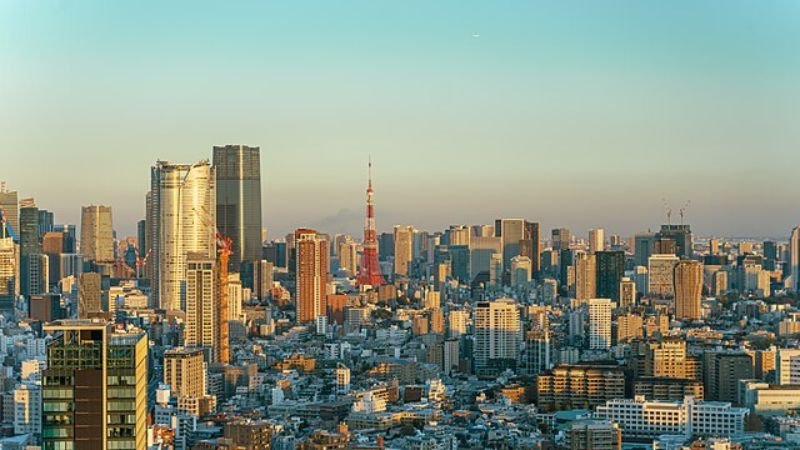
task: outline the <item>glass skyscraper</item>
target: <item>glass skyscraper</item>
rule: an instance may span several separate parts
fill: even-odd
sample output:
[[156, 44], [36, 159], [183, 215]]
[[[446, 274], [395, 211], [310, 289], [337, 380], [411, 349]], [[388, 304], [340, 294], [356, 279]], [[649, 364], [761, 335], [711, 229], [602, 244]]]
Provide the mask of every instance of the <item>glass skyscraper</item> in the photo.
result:
[[230, 258], [230, 269], [238, 272], [242, 261], [257, 261], [262, 259], [261, 229], [262, 225], [261, 206], [260, 148], [240, 145], [229, 145], [213, 147], [213, 162], [216, 173], [217, 186], [216, 213], [217, 227], [219, 231], [230, 238], [233, 243], [233, 253]]

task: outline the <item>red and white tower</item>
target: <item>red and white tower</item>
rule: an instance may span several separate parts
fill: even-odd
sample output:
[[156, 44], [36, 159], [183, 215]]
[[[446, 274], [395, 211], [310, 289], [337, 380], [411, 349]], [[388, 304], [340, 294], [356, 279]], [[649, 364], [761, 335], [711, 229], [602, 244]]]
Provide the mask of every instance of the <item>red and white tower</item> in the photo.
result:
[[379, 286], [385, 283], [380, 267], [378, 259], [377, 246], [377, 235], [374, 214], [374, 192], [372, 186], [372, 181], [371, 158], [368, 165], [369, 171], [369, 181], [367, 191], [366, 219], [365, 222], [363, 246], [361, 269], [357, 278], [357, 284], [360, 286], [366, 285]]

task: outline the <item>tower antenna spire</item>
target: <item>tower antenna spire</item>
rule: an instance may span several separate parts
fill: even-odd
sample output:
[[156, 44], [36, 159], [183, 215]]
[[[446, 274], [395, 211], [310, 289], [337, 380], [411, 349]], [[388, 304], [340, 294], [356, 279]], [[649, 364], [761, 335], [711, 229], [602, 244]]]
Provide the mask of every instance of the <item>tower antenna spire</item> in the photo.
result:
[[362, 263], [356, 281], [359, 286], [369, 285], [375, 287], [384, 284], [384, 279], [381, 272], [377, 251], [377, 233], [374, 214], [374, 193], [372, 185], [372, 168], [371, 155], [369, 155], [368, 162], [368, 186], [366, 194], [366, 209], [362, 258]]

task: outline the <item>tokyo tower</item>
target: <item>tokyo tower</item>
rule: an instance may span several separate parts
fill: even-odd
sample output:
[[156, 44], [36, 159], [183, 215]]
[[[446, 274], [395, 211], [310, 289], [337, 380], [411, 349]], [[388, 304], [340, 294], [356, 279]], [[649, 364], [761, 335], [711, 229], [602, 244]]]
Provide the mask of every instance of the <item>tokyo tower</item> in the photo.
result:
[[357, 285], [362, 286], [364, 285], [377, 286], [384, 284], [384, 279], [382, 275], [378, 260], [377, 245], [377, 235], [374, 214], [374, 203], [373, 199], [374, 193], [372, 186], [372, 167], [370, 158], [368, 166], [369, 170], [369, 178], [368, 187], [366, 192], [367, 196], [366, 215], [364, 234], [361, 269], [357, 278]]

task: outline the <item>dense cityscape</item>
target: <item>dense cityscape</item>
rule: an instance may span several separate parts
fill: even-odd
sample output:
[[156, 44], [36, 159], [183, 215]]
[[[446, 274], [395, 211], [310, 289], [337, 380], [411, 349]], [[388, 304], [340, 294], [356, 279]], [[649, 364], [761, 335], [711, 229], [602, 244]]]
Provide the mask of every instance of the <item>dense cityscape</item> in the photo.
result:
[[800, 226], [778, 240], [694, 236], [690, 224], [691, 206], [665, 207], [663, 224], [635, 224], [643, 231], [630, 236], [607, 233], [599, 222], [594, 230], [540, 229], [539, 218], [488, 218], [485, 224], [458, 224], [439, 231], [381, 222], [379, 185], [365, 156], [364, 236], [333, 234], [301, 225], [285, 236], [269, 236], [262, 222], [262, 155], [258, 146], [224, 145], [190, 163], [155, 161], [142, 181], [144, 211], [135, 236], [119, 236], [112, 205], [83, 205], [79, 224], [64, 224], [45, 205], [4, 183], [0, 191], [0, 308], [2, 312], [0, 449], [194, 449], [601, 449], [800, 449]]

